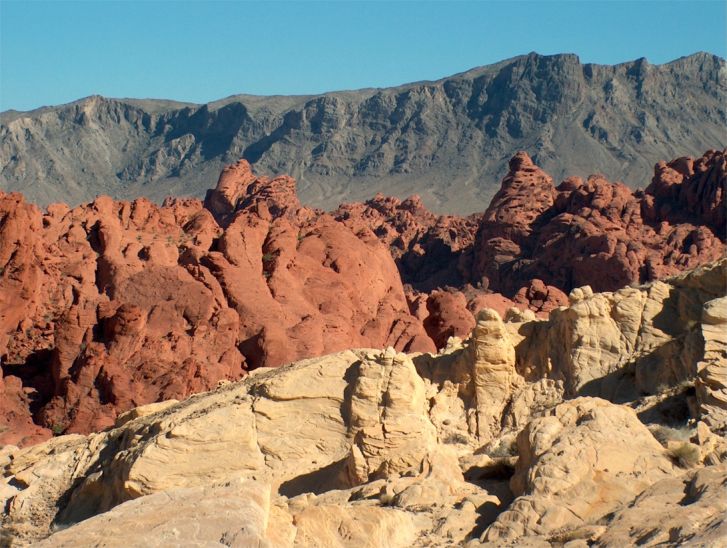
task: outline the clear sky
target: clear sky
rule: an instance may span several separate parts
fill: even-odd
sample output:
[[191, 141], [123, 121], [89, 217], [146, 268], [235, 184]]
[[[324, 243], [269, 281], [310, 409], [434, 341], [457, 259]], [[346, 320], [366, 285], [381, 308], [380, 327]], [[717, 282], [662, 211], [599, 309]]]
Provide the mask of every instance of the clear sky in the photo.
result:
[[726, 0], [677, 2], [661, 1], [419, 2], [206, 2], [58, 1], [0, 0], [0, 110], [27, 110], [44, 105], [64, 103], [93, 94], [115, 97], [148, 97], [204, 102], [239, 93], [262, 94], [306, 94], [333, 90], [394, 85], [417, 80], [434, 79], [532, 51], [544, 54], [574, 52], [584, 61], [610, 64], [645, 57], [652, 63], [662, 63], [700, 50], [726, 57], [727, 4]]

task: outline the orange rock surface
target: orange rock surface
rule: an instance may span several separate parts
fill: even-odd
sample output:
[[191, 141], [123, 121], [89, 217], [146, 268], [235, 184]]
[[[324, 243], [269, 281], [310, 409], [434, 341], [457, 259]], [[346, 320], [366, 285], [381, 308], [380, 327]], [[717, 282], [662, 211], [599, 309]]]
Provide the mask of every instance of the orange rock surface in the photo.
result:
[[543, 315], [567, 302], [566, 292], [588, 283], [596, 290], [607, 290], [660, 277], [719, 258], [725, 252], [726, 153], [711, 151], [697, 160], [685, 158], [657, 165], [652, 183], [643, 193], [594, 175], [586, 181], [573, 177], [557, 185], [522, 152], [513, 158], [501, 189], [486, 212], [466, 218], [430, 213], [416, 196], [403, 201], [378, 195], [364, 204], [345, 204], [331, 214], [301, 206], [292, 177], [258, 178], [245, 160], [225, 169], [205, 200], [168, 198], [161, 207], [145, 199], [117, 203], [106, 196], [74, 209], [57, 203], [42, 211], [18, 194], [0, 194], [0, 443], [31, 444], [61, 432], [88, 432], [112, 426], [118, 414], [139, 405], [211, 389], [221, 381], [237, 379], [256, 366], [275, 366], [352, 347], [393, 347], [407, 352], [436, 350], [451, 336], [466, 337], [474, 325], [474, 313], [486, 306], [503, 313], [513, 305]]
[[3, 371], [0, 443], [31, 443], [58, 432], [86, 432], [111, 426], [119, 412], [149, 402], [182, 397], [214, 387], [219, 381], [240, 378], [250, 367], [271, 366], [352, 347], [393, 347], [408, 351], [436, 350], [420, 322], [410, 314], [400, 277], [388, 249], [377, 240], [364, 242], [329, 214], [301, 207], [295, 194], [295, 182], [286, 176], [270, 180], [254, 177], [246, 161], [224, 171], [217, 189], [209, 193], [205, 209], [198, 200], [168, 199], [161, 208], [144, 199], [119, 203], [105, 197], [75, 209], [55, 204], [44, 213], [15, 194], [0, 198], [1, 233], [0, 326]]

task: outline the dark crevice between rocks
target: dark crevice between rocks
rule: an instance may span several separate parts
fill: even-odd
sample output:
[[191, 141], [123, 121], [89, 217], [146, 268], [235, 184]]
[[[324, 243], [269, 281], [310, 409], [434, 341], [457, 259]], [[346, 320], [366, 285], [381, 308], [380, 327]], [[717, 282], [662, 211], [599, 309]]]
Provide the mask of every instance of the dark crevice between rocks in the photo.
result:
[[259, 333], [240, 342], [236, 345], [248, 366], [248, 370], [253, 370], [263, 366], [264, 364], [264, 354], [262, 346], [264, 339], [263, 332], [262, 329]]
[[514, 468], [507, 459], [498, 459], [485, 466], [474, 466], [464, 471], [464, 477], [466, 481], [484, 490], [489, 494], [497, 497], [500, 501], [499, 505], [491, 501], [486, 502], [477, 508], [478, 517], [472, 531], [468, 534], [468, 538], [479, 538], [484, 532], [511, 503], [515, 498], [509, 486], [510, 479], [514, 473]]
[[13, 376], [20, 379], [25, 393], [29, 401], [29, 409], [35, 423], [44, 426], [35, 419], [38, 412], [49, 402], [53, 395], [54, 387], [51, 370], [52, 349], [42, 349], [34, 352], [27, 357], [23, 364], [5, 364], [0, 366], [3, 378]]

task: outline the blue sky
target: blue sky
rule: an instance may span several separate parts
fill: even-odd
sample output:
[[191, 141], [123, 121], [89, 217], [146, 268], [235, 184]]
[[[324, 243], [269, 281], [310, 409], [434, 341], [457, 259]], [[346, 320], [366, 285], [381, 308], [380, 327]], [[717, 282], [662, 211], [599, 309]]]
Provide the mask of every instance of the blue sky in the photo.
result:
[[659, 64], [699, 50], [726, 56], [727, 2], [614, 1], [466, 2], [236, 2], [28, 1], [0, 0], [0, 109], [29, 110], [43, 105], [65, 103], [94, 93], [114, 97], [149, 97], [204, 102], [235, 94], [301, 94], [395, 84], [437, 78], [531, 51], [547, 54], [573, 51], [585, 62], [616, 63], [642, 57]]

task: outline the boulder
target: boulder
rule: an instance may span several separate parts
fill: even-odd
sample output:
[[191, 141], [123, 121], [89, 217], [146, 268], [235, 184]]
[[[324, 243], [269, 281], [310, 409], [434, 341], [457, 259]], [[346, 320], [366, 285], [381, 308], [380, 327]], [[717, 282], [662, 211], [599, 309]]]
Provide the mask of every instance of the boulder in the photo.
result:
[[638, 419], [634, 411], [596, 398], [580, 398], [559, 404], [548, 416], [534, 419], [518, 436], [517, 443], [519, 457], [510, 485], [516, 499], [485, 532], [482, 540], [501, 544], [532, 536], [548, 536], [560, 530], [573, 529], [593, 523], [632, 500], [649, 486], [673, 474], [673, 465], [662, 447]]

